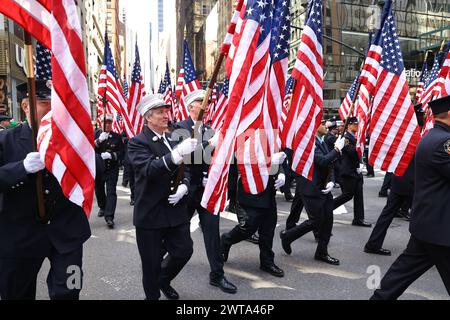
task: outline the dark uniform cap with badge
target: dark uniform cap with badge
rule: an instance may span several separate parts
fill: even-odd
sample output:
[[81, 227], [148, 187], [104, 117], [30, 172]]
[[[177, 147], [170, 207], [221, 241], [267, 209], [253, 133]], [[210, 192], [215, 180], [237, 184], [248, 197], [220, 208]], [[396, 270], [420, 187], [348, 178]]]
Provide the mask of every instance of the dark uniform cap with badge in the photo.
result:
[[449, 96], [443, 97], [429, 102], [429, 105], [433, 113], [433, 115], [436, 115], [447, 112], [450, 110], [450, 94]]
[[359, 122], [357, 117], [350, 117], [348, 121], [348, 125], [354, 124], [358, 124]]
[[4, 115], [0, 115], [0, 121], [8, 121], [12, 120], [12, 118], [8, 116]]

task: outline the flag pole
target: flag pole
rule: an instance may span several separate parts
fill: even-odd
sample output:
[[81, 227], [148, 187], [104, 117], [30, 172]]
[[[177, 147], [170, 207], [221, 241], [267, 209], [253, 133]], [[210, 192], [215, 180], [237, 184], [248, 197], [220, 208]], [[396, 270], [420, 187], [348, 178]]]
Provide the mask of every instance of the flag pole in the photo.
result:
[[[28, 32], [24, 31], [25, 49], [25, 60], [27, 75], [27, 84], [29, 105], [30, 115], [30, 124], [32, 131], [32, 141], [33, 151], [37, 152], [37, 144], [38, 124], [36, 108], [36, 89], [34, 69], [33, 60], [33, 51], [31, 35]], [[46, 217], [44, 201], [43, 183], [42, 171], [36, 173], [36, 186], [38, 209], [38, 216], [41, 221], [44, 221]]]

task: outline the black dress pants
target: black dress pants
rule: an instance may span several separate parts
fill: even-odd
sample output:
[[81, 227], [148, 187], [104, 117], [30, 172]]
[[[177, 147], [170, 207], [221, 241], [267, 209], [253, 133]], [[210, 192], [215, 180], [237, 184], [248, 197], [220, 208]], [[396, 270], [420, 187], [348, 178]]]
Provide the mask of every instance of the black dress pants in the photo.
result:
[[403, 196], [392, 191], [391, 191], [388, 196], [387, 202], [380, 215], [366, 245], [368, 247], [372, 249], [381, 249], [388, 229], [400, 207], [406, 202], [411, 202], [411, 196]]
[[[53, 248], [50, 253], [49, 258], [51, 267], [47, 279], [48, 292], [51, 300], [78, 300], [82, 285], [83, 272], [82, 271], [82, 260], [83, 250], [81, 246], [80, 248], [69, 253], [65, 254], [60, 254]], [[37, 276], [45, 258], [26, 259], [10, 259], [0, 258], [0, 296], [1, 300], [35, 300], [36, 296], [36, 286]]]
[[259, 236], [260, 260], [260, 264], [266, 266], [274, 264], [273, 240], [277, 219], [277, 207], [269, 208], [257, 208], [241, 205], [247, 214], [247, 219], [246, 226], [242, 227], [240, 223], [229, 232], [222, 235], [223, 245], [229, 247], [248, 238], [258, 230]]
[[333, 199], [331, 193], [324, 195], [310, 195], [300, 194], [305, 208], [308, 214], [309, 219], [294, 227], [286, 231], [285, 238], [287, 241], [292, 242], [296, 240], [309, 232], [316, 230], [318, 238], [318, 245], [316, 251], [316, 255], [324, 255], [328, 254], [327, 248], [331, 236], [333, 224]]
[[436, 266], [439, 273], [443, 281], [447, 291], [450, 297], [450, 247], [439, 246], [421, 241], [411, 236], [406, 249], [391, 266], [381, 281], [380, 288], [376, 290], [370, 300], [392, 300], [396, 299], [416, 280], [433, 266]]
[[[117, 184], [119, 173], [119, 169], [118, 167], [106, 171], [100, 174], [96, 177], [95, 186], [95, 193], [97, 201], [99, 208], [104, 210], [105, 219], [109, 218], [114, 219], [117, 200], [116, 186]], [[105, 185], [106, 187], [106, 195], [105, 192]]]
[[[142, 264], [143, 280], [143, 287], [147, 300], [158, 300], [160, 296], [160, 287], [169, 285], [171, 281], [175, 278], [189, 260], [193, 252], [193, 243], [190, 234], [190, 224], [186, 223], [178, 226], [164, 228], [152, 229], [148, 229], [136, 228], [136, 238]], [[163, 240], [165, 249], [169, 252], [163, 260], [161, 254], [162, 244]]]
[[364, 210], [363, 187], [363, 178], [361, 174], [358, 178], [347, 176], [343, 176], [340, 186], [341, 186], [342, 194], [334, 199], [333, 209], [335, 209], [349, 201], [353, 198], [354, 200], [354, 221], [364, 221]]

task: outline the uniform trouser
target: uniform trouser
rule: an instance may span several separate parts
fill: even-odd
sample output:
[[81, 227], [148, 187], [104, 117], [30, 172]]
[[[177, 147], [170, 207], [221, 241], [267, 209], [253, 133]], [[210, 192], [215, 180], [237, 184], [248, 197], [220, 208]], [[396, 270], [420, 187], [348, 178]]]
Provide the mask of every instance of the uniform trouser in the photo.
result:
[[[175, 278], [189, 260], [193, 252], [193, 243], [190, 234], [190, 224], [187, 223], [173, 227], [154, 229], [148, 229], [136, 228], [136, 238], [142, 264], [143, 278], [143, 287], [147, 300], [158, 300], [160, 296], [160, 287], [169, 285], [171, 281]], [[163, 260], [161, 256], [162, 241], [169, 254]]]
[[373, 300], [393, 300], [398, 298], [412, 283], [433, 266], [436, 266], [448, 293], [450, 296], [450, 247], [439, 246], [421, 241], [411, 236], [406, 249], [396, 260], [389, 269], [381, 281], [380, 288], [376, 290], [371, 298]]
[[198, 203], [196, 207], [192, 207], [188, 206], [188, 211], [191, 217], [192, 217], [196, 210], [198, 213], [203, 235], [205, 248], [211, 271], [210, 276], [211, 279], [219, 279], [223, 277], [224, 273], [223, 266], [224, 264], [222, 256], [220, 253], [220, 229], [219, 231], [220, 216], [218, 215], [211, 214]]
[[307, 195], [301, 194], [302, 201], [310, 219], [303, 222], [299, 225], [286, 231], [285, 238], [287, 241], [292, 242], [301, 237], [309, 232], [316, 230], [318, 231], [318, 245], [316, 251], [316, 255], [324, 255], [328, 254], [327, 248], [331, 236], [333, 224], [333, 199], [331, 193], [326, 195]]
[[292, 158], [292, 154], [291, 152], [287, 152], [287, 156], [288, 160], [283, 163], [283, 167], [285, 174], [285, 176], [286, 180], [284, 186], [282, 187], [282, 191], [286, 197], [286, 195], [291, 195], [291, 188], [292, 182], [295, 178], [295, 174], [292, 170], [291, 168]]
[[229, 232], [222, 235], [222, 246], [229, 247], [248, 238], [258, 230], [259, 236], [260, 260], [260, 264], [265, 266], [274, 264], [273, 240], [277, 219], [277, 207], [269, 208], [257, 208], [241, 205], [247, 214], [248, 221], [247, 219], [245, 226], [240, 224], [235, 227]]
[[387, 172], [386, 172], [381, 189], [380, 188], [380, 193], [385, 194], [387, 193], [391, 186], [391, 182], [393, 173]]
[[387, 231], [395, 216], [397, 212], [404, 203], [405, 201], [409, 202], [411, 197], [409, 196], [404, 196], [396, 193], [391, 190], [388, 196], [387, 202], [380, 215], [366, 245], [368, 247], [374, 249], [379, 249], [382, 247]]
[[130, 189], [131, 194], [130, 196], [130, 200], [134, 200], [135, 184], [135, 175], [133, 167], [129, 164], [125, 164], [124, 167], [124, 173], [125, 171], [125, 167], [128, 174], [128, 178]]
[[[97, 200], [99, 208], [104, 210], [106, 212], [104, 213], [105, 219], [110, 218], [114, 219], [115, 211], [117, 202], [117, 198], [116, 187], [118, 179], [119, 171], [119, 167], [111, 169], [101, 174], [96, 178], [95, 189], [95, 193]], [[106, 186], [106, 195], [105, 192], [105, 184]]]
[[343, 176], [340, 186], [341, 186], [342, 194], [334, 199], [333, 209], [335, 209], [349, 201], [353, 198], [354, 200], [354, 221], [364, 221], [364, 210], [363, 187], [363, 178], [361, 174], [358, 178], [351, 177], [347, 176]]
[[297, 181], [295, 193], [291, 208], [290, 213], [286, 221], [286, 229], [290, 229], [296, 226], [296, 225], [300, 219], [300, 216], [304, 206], [303, 203], [300, 193], [300, 183]]
[[[82, 268], [82, 259], [83, 251], [81, 246], [80, 248], [69, 253], [65, 254], [60, 254], [53, 248], [49, 256], [50, 264], [51, 268], [47, 277], [47, 283], [50, 300], [78, 300], [82, 285], [82, 279], [83, 275]], [[35, 300], [36, 296], [36, 286], [37, 276], [45, 258], [26, 259], [8, 259], [0, 258], [0, 296], [1, 300]]]

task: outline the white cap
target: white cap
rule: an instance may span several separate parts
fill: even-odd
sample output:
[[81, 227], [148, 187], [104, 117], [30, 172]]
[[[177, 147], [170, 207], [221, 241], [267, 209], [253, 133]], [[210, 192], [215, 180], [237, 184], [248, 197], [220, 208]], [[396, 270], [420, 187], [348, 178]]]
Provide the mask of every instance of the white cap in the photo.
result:
[[206, 93], [205, 90], [196, 90], [185, 96], [184, 101], [185, 106], [188, 106], [195, 101], [203, 101]]
[[336, 123], [337, 126], [343, 126], [344, 124], [345, 123], [341, 120], [337, 120]]
[[143, 117], [149, 110], [156, 109], [162, 107], [170, 107], [170, 105], [169, 105], [164, 102], [164, 98], [162, 94], [151, 94], [141, 99], [141, 100], [137, 107], [137, 109]]
[[[102, 122], [104, 121], [114, 121], [114, 116], [111, 114], [107, 114], [105, 115], [101, 118]], [[106, 120], [105, 119], [106, 117]]]

